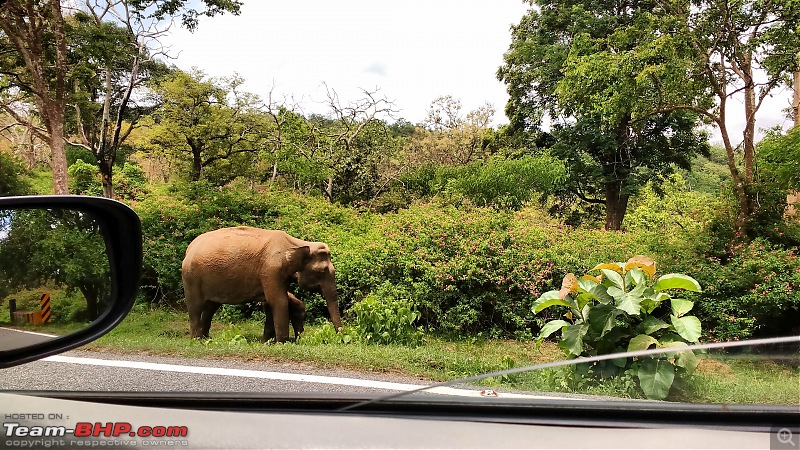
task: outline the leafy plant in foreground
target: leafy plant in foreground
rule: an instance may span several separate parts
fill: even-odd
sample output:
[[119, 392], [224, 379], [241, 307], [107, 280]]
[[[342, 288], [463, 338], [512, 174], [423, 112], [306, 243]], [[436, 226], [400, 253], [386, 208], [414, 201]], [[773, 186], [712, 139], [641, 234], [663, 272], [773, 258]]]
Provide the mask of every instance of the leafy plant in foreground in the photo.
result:
[[421, 317], [410, 301], [388, 297], [382, 297], [372, 294], [353, 305], [352, 310], [356, 317], [356, 332], [366, 343], [387, 344], [399, 344], [417, 346], [422, 344], [423, 332], [421, 327], [414, 326], [415, 321]]
[[[533, 306], [534, 314], [553, 306], [562, 306], [569, 309], [564, 315], [567, 320], [559, 319], [550, 321], [542, 327], [538, 340], [542, 340], [560, 330], [561, 338], [558, 345], [571, 357], [584, 357], [621, 352], [644, 350], [654, 346], [663, 348], [684, 346], [697, 342], [701, 334], [701, 324], [698, 318], [688, 314], [695, 305], [689, 300], [671, 297], [666, 291], [677, 289], [700, 292], [700, 285], [691, 277], [676, 273], [663, 275], [655, 279], [655, 264], [650, 258], [638, 255], [623, 263], [610, 263], [597, 265], [591, 271], [600, 270], [600, 276], [586, 275], [579, 279], [571, 272], [564, 277], [561, 289], [547, 292], [540, 296]], [[624, 358], [596, 363], [579, 369], [589, 375], [606, 378], [624, 375], [637, 377], [642, 391], [646, 397], [653, 399], [665, 399], [676, 377], [690, 376], [698, 363], [692, 351], [687, 350], [669, 354], [635, 358], [632, 362]]]

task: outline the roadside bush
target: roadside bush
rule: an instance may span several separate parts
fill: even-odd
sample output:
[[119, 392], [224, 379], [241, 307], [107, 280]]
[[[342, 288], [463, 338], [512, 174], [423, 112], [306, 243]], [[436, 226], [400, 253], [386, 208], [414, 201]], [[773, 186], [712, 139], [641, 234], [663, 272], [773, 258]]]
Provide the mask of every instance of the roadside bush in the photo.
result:
[[685, 180], [678, 174], [673, 174], [668, 181], [660, 185], [661, 196], [656, 190], [651, 182], [638, 192], [625, 216], [623, 228], [630, 231], [638, 230], [661, 231], [678, 229], [695, 233], [700, 232], [705, 229], [714, 218], [717, 211], [724, 207], [722, 199], [705, 194], [689, 191]]
[[[543, 293], [559, 286], [566, 273], [584, 273], [604, 261], [620, 261], [632, 254], [650, 254], [663, 272], [692, 273], [706, 292], [685, 297], [695, 303], [696, 316], [707, 325], [703, 340], [765, 335], [787, 328], [797, 313], [799, 264], [796, 253], [758, 241], [748, 245], [732, 244], [736, 238], [713, 232], [712, 223], [695, 231], [695, 225], [664, 230], [645, 226], [622, 232], [575, 228], [559, 224], [531, 204], [517, 212], [466, 205], [459, 208], [443, 202], [416, 202], [394, 213], [378, 214], [362, 212], [329, 203], [323, 199], [276, 190], [262, 192], [211, 186], [200, 182], [155, 187], [140, 200], [129, 201], [143, 222], [146, 298], [177, 304], [184, 298], [179, 269], [187, 246], [198, 234], [226, 226], [249, 225], [269, 229], [281, 229], [301, 239], [327, 242], [331, 246], [337, 279], [340, 307], [343, 313], [367, 297], [405, 300], [419, 315], [415, 326], [444, 335], [533, 338], [547, 321], [557, 318], [550, 309], [534, 314], [532, 303]], [[327, 311], [321, 297], [300, 291], [296, 293], [307, 305], [310, 320], [323, 319]], [[642, 211], [641, 220], [646, 223], [647, 217]]]
[[[666, 291], [677, 289], [700, 293], [700, 287], [696, 280], [681, 274], [668, 274], [655, 278], [655, 263], [647, 257], [636, 256], [623, 263], [608, 263], [599, 265], [590, 270], [603, 272], [600, 276], [586, 275], [579, 280], [572, 272], [563, 278], [561, 290], [548, 291], [539, 297], [533, 307], [535, 314], [554, 306], [567, 307], [565, 319], [552, 320], [543, 326], [537, 340], [541, 341], [556, 332], [562, 332], [558, 344], [570, 358], [644, 350], [652, 346], [661, 347], [684, 347], [699, 340], [701, 333], [701, 322], [697, 317], [689, 314], [695, 304], [688, 300], [671, 297]], [[698, 362], [693, 352], [687, 350], [668, 355], [657, 355], [580, 364], [585, 376], [599, 378], [636, 377], [645, 396], [652, 399], [663, 399], [667, 397], [675, 379], [691, 375]]]
[[795, 249], [785, 250], [770, 244], [766, 240], [758, 239], [752, 242], [732, 245], [727, 249], [726, 264], [720, 264], [717, 257], [709, 256], [705, 263], [697, 266], [697, 278], [707, 288], [701, 296], [692, 296], [698, 305], [699, 313], [708, 324], [707, 340], [735, 340], [757, 337], [779, 336], [791, 334], [793, 328], [797, 326], [800, 315], [800, 261]]
[[0, 197], [5, 196], [10, 196], [23, 195], [29, 192], [31, 188], [30, 184], [26, 178], [26, 171], [21, 161], [7, 153], [0, 151]]
[[353, 305], [351, 312], [354, 316], [355, 330], [360, 340], [367, 343], [382, 344], [399, 344], [413, 346], [421, 345], [424, 333], [422, 328], [414, 325], [420, 316], [411, 302], [407, 298], [409, 294], [388, 284], [383, 284], [375, 292]]

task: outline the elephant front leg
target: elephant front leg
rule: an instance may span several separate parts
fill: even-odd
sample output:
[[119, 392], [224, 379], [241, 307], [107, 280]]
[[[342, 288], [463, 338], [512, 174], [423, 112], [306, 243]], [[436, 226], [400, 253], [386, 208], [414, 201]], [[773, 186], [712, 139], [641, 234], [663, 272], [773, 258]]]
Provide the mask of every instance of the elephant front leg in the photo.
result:
[[264, 343], [270, 340], [275, 338], [275, 334], [274, 321], [270, 306], [266, 301], [263, 305], [265, 314], [264, 333], [260, 342]]
[[[272, 322], [274, 326], [275, 340], [276, 343], [282, 343], [288, 341], [289, 337], [289, 316], [288, 297], [286, 287], [278, 285], [272, 289], [265, 289], [265, 296], [269, 304], [272, 316]], [[262, 339], [267, 338], [266, 333], [268, 330], [265, 320], [265, 335]]]

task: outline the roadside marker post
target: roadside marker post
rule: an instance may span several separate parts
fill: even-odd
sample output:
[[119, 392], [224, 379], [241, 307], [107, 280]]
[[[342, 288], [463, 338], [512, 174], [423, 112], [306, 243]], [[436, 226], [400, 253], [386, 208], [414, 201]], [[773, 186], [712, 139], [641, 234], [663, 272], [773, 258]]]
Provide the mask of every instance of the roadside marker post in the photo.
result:
[[51, 299], [49, 293], [44, 293], [40, 300], [40, 310], [36, 312], [33, 317], [35, 320], [31, 323], [37, 324], [41, 324], [49, 322], [51, 315]]

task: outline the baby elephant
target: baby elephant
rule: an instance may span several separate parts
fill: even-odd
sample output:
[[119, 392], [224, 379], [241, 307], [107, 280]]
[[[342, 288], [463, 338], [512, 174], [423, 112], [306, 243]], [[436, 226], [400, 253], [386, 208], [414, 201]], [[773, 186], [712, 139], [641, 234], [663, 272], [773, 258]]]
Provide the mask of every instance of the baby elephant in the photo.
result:
[[[290, 322], [294, 331], [294, 341], [298, 340], [301, 334], [304, 330], [304, 323], [306, 316], [306, 307], [304, 303], [291, 293], [287, 293], [289, 302], [289, 316]], [[275, 332], [270, 304], [265, 302], [264, 309], [266, 320], [265, 332], [262, 338], [261, 342], [265, 342], [275, 338]]]

